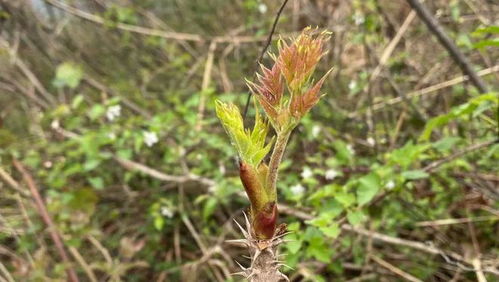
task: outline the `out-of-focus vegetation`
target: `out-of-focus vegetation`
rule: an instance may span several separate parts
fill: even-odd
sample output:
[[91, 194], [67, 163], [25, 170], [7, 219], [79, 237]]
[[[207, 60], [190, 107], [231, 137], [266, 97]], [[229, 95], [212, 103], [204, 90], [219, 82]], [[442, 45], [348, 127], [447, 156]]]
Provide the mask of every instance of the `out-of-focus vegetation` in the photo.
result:
[[[239, 281], [235, 259], [245, 265], [245, 250], [224, 240], [242, 237], [232, 222], [248, 205], [237, 172], [236, 154], [215, 117], [214, 99], [233, 102], [243, 107], [248, 94], [244, 78], [252, 78], [258, 58], [281, 1], [248, 0], [228, 1], [215, 0], [79, 1], [40, 0], [16, 1], [2, 0], [0, 9], [0, 281], [65, 281], [67, 268], [74, 269], [81, 281]], [[485, 0], [426, 1], [427, 6], [488, 86], [489, 93], [480, 93], [464, 77], [458, 66], [404, 1], [373, 0], [361, 1], [289, 1], [279, 21], [275, 37], [292, 35], [309, 25], [333, 31], [329, 51], [320, 66], [322, 72], [334, 65], [334, 70], [322, 87], [327, 96], [308, 114], [292, 135], [278, 183], [280, 218], [293, 232], [282, 250], [290, 279], [299, 281], [496, 281], [499, 274], [499, 188], [497, 135], [499, 71], [499, 4]], [[22, 175], [11, 164], [15, 158], [28, 168], [61, 237], [70, 263], [63, 264]]]

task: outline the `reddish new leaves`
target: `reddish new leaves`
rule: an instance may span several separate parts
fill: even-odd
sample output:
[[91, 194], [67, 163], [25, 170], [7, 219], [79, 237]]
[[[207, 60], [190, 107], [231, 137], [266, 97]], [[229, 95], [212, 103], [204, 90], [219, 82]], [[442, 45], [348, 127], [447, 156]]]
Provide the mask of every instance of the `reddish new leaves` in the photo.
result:
[[319, 61], [324, 54], [324, 46], [329, 37], [327, 32], [320, 33], [316, 30], [308, 28], [289, 45], [283, 41], [279, 42], [279, 56], [272, 56], [275, 64], [270, 68], [261, 65], [261, 73], [257, 75], [257, 83], [247, 82], [250, 88], [267, 115], [277, 134], [277, 139], [268, 167], [264, 162], [256, 165], [251, 165], [243, 160], [240, 164], [240, 177], [251, 204], [251, 222], [253, 235], [260, 240], [271, 239], [275, 234], [278, 215], [276, 185], [278, 167], [290, 134], [299, 121], [320, 99], [320, 90], [326, 78], [327, 74], [314, 84], [311, 78]]
[[[282, 40], [279, 45], [279, 53], [278, 57], [274, 57], [274, 64], [270, 70], [262, 65], [262, 73], [257, 75], [258, 83], [249, 83], [250, 88], [254, 91], [260, 104], [268, 115], [274, 128], [278, 131], [288, 126], [292, 117], [297, 121], [302, 117], [316, 104], [320, 97], [319, 91], [326, 78], [326, 75], [314, 85], [310, 85], [310, 78], [314, 71], [319, 61], [324, 54], [324, 46], [329, 37], [327, 32], [318, 33], [317, 30], [308, 28], [289, 45]], [[284, 97], [285, 83], [290, 93], [290, 98]]]
[[328, 34], [324, 32], [314, 37], [314, 30], [309, 29], [305, 29], [301, 35], [289, 47], [284, 41], [279, 49], [279, 56], [276, 63], [279, 65], [289, 87], [292, 92], [300, 90], [301, 86], [308, 81], [308, 79], [315, 69], [315, 68], [321, 57], [325, 54], [323, 51], [323, 45], [328, 38]]
[[299, 119], [305, 115], [319, 100], [321, 96], [319, 92], [329, 72], [328, 72], [313, 86], [306, 91], [303, 95], [293, 95], [290, 102], [289, 107], [289, 111], [292, 116]]

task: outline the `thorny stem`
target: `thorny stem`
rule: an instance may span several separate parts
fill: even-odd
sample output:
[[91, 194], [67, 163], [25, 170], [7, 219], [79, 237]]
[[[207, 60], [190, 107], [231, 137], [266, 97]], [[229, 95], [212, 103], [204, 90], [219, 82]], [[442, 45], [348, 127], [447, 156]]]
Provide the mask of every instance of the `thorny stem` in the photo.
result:
[[270, 159], [269, 166], [269, 170], [267, 180], [268, 188], [271, 193], [271, 198], [276, 198], [276, 186], [278, 174], [278, 169], [282, 159], [288, 141], [292, 130], [288, 129], [277, 133], [277, 139]]

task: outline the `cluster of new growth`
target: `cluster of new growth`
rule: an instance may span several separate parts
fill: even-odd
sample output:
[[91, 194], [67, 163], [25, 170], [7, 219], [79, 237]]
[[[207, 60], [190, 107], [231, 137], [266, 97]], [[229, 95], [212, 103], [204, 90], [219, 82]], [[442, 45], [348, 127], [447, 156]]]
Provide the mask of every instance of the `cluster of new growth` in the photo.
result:
[[[244, 128], [243, 119], [239, 110], [234, 104], [217, 101], [216, 112], [238, 153], [240, 158], [239, 167], [240, 177], [251, 204], [250, 211], [250, 221], [252, 237], [261, 240], [271, 239], [276, 233], [276, 223], [278, 218], [276, 185], [279, 165], [291, 132], [298, 124], [301, 119], [319, 100], [321, 96], [320, 91], [322, 85], [329, 72], [324, 75], [321, 79], [315, 82], [312, 77], [319, 60], [325, 55], [324, 46], [329, 37], [329, 33], [307, 28], [295, 39], [289, 43], [283, 40], [278, 41], [278, 54], [270, 54], [274, 64], [269, 68], [261, 65], [261, 73], [257, 74], [257, 82], [248, 81], [248, 85], [255, 97], [254, 102], [256, 109], [254, 125], [252, 130]], [[273, 127], [276, 136], [267, 141], [267, 136], [269, 124]], [[272, 149], [273, 149], [268, 164], [264, 161]], [[260, 114], [260, 106], [263, 110], [267, 119], [262, 118]]]

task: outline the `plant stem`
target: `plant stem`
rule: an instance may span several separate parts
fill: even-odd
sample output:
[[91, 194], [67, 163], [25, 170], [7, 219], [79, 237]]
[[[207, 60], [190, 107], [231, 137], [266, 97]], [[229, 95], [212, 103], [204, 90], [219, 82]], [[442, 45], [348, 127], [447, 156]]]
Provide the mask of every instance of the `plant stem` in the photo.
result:
[[278, 169], [280, 164], [290, 135], [292, 130], [285, 130], [278, 133], [277, 138], [271, 157], [269, 164], [269, 169], [267, 181], [268, 188], [270, 192], [271, 199], [276, 199], [276, 186], [278, 174]]

